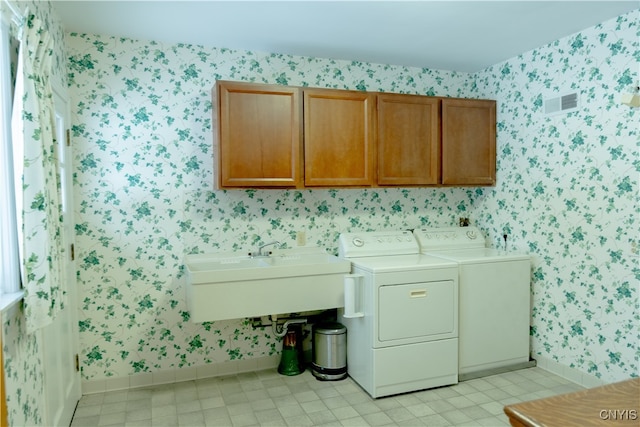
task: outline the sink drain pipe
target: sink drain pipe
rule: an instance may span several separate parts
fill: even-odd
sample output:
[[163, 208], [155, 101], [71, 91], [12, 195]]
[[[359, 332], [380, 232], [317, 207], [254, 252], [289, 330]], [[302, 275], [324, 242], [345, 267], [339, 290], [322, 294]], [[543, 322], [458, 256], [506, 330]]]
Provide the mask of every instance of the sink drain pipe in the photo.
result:
[[284, 322], [283, 326], [278, 326], [277, 321], [277, 315], [270, 315], [272, 322], [272, 329], [273, 333], [276, 337], [281, 338], [285, 336], [287, 332], [289, 325], [296, 324], [306, 324], [308, 319], [304, 318], [298, 318], [290, 319]]

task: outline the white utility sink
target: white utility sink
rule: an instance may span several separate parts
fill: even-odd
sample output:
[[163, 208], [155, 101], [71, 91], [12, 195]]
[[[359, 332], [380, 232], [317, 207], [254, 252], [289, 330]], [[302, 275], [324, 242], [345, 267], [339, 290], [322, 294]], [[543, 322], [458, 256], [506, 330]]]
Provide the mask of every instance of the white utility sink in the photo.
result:
[[300, 248], [285, 250], [275, 250], [273, 256], [254, 258], [238, 253], [224, 253], [189, 255], [185, 257], [187, 276], [187, 301], [192, 321], [197, 322], [211, 321], [335, 308], [344, 306], [343, 277], [350, 272], [350, 262], [329, 254], [318, 248]]

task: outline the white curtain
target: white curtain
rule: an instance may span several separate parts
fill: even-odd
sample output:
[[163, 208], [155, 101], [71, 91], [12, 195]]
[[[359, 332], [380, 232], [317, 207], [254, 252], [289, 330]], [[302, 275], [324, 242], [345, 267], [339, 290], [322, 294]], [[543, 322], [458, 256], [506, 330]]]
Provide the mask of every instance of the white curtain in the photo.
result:
[[0, 66], [3, 71], [0, 75], [0, 132], [0, 191], [2, 197], [0, 208], [0, 257], [2, 261], [0, 265], [0, 293], [12, 293], [20, 290], [20, 281], [15, 202], [14, 172], [12, 148], [10, 144], [11, 140], [11, 101], [13, 94], [9, 70], [11, 70], [9, 48], [9, 29], [4, 19], [0, 19], [0, 39], [3, 43], [0, 47]]
[[25, 294], [24, 306], [27, 331], [32, 332], [50, 324], [62, 307], [64, 295], [62, 267], [63, 240], [60, 204], [58, 171], [56, 159], [56, 143], [54, 137], [54, 108], [50, 77], [52, 73], [52, 38], [37, 17], [29, 14], [24, 24], [19, 54], [12, 122], [16, 180], [16, 196], [22, 281]]

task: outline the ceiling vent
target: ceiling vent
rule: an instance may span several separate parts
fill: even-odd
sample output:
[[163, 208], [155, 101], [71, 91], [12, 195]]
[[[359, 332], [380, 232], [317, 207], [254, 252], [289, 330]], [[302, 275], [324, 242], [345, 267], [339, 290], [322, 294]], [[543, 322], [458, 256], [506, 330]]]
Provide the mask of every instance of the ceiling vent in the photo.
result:
[[579, 98], [577, 93], [571, 93], [559, 97], [549, 98], [545, 99], [544, 104], [545, 114], [550, 115], [563, 114], [575, 111], [577, 111], [579, 107]]

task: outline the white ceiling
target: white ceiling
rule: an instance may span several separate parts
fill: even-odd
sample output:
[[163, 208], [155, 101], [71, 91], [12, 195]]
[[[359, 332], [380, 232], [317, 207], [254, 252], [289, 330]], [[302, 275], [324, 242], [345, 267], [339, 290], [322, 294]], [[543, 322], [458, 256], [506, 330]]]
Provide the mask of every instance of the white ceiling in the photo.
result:
[[479, 1], [364, 1], [151, 1], [53, 0], [52, 4], [67, 31], [118, 36], [169, 43], [187, 43], [214, 47], [408, 66], [464, 72], [475, 72], [633, 10], [639, 10], [640, 1]]

